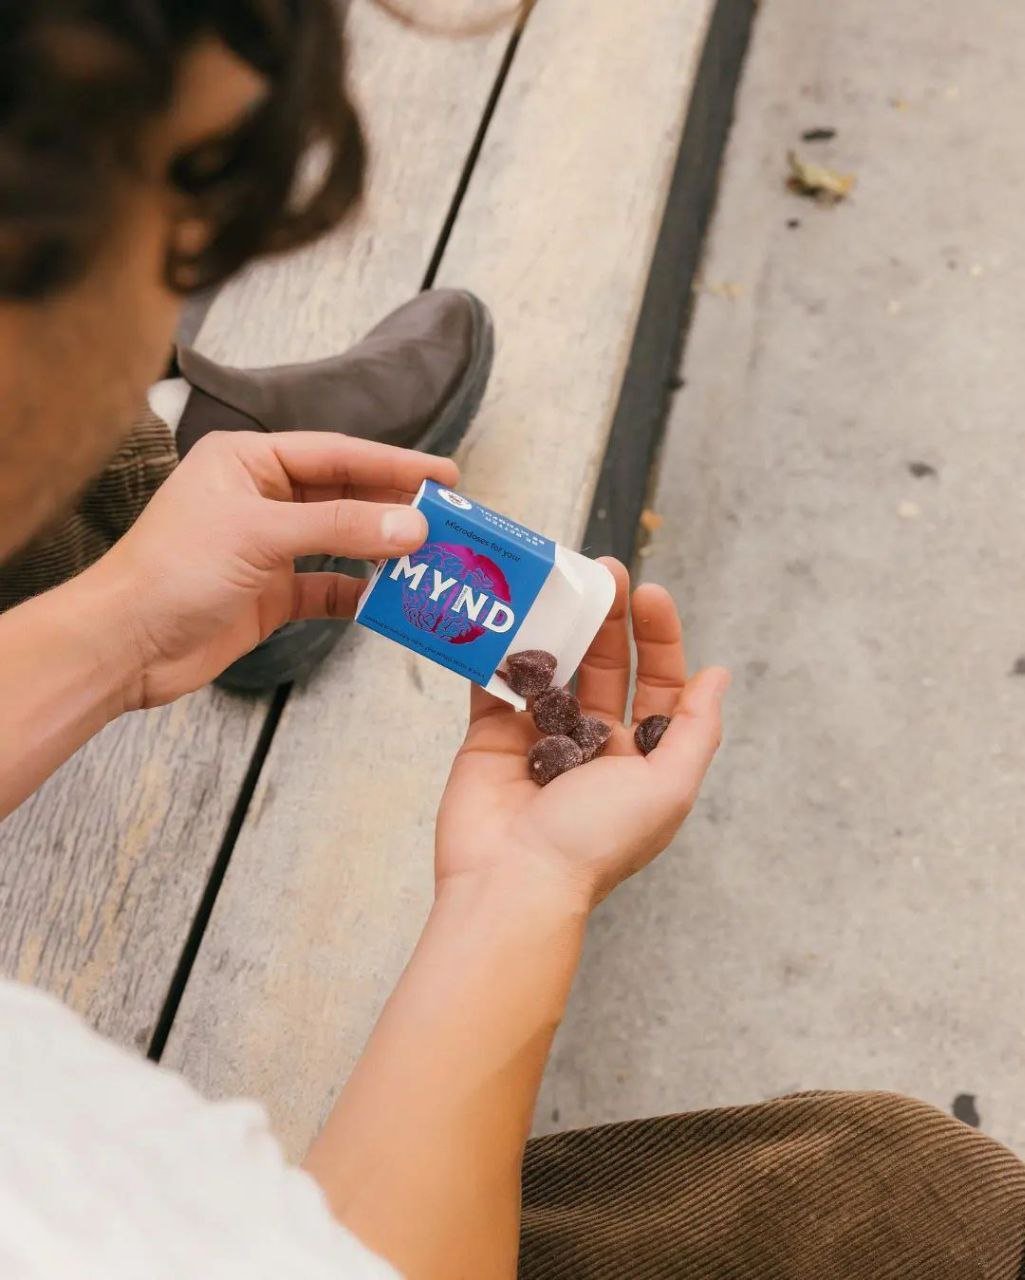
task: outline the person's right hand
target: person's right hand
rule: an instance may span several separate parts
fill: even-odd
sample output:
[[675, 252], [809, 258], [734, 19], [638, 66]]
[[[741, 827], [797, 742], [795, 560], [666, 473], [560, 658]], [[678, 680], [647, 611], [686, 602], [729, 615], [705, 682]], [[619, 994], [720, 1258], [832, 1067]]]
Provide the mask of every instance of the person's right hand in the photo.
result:
[[365, 582], [338, 573], [294, 573], [294, 557], [319, 554], [373, 560], [409, 553], [423, 544], [428, 530], [425, 516], [407, 506], [426, 477], [450, 486], [458, 482], [458, 467], [450, 460], [331, 433], [295, 432], [274, 434], [217, 432], [200, 441], [156, 494], [133, 527], [112, 550], [74, 582], [80, 599], [106, 611], [125, 673], [127, 707], [157, 707], [203, 685], [287, 621], [316, 617], [351, 618]]
[[[653, 584], [642, 585], [630, 598], [628, 573], [620, 563], [606, 560], [616, 579], [616, 597], [609, 615], [580, 668], [577, 692], [585, 712], [614, 725], [605, 755], [561, 775], [542, 789], [529, 777], [526, 759], [530, 747], [540, 737], [528, 712], [520, 712], [475, 686], [471, 692], [471, 717], [466, 739], [455, 761], [439, 813], [436, 847], [436, 876], [440, 890], [456, 878], [499, 875], [504, 882], [537, 875], [587, 909], [665, 849], [690, 810], [721, 738], [720, 703], [730, 680], [728, 671], [714, 667], [687, 678], [680, 620], [669, 592]], [[673, 718], [656, 750], [645, 758], [634, 745], [633, 726], [653, 713]], [[631, 617], [637, 654], [637, 680], [630, 721], [626, 715], [631, 669], [628, 628]]]

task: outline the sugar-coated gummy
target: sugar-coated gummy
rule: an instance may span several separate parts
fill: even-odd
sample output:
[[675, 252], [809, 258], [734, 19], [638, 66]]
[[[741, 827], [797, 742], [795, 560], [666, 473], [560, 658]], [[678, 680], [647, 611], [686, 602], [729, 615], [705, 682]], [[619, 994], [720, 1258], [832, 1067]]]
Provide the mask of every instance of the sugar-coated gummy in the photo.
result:
[[536, 726], [541, 733], [552, 735], [573, 735], [573, 731], [581, 719], [581, 710], [579, 700], [565, 688], [550, 688], [541, 694], [533, 701], [532, 712]]
[[657, 746], [670, 723], [669, 717], [662, 715], [652, 715], [641, 721], [636, 727], [634, 736], [637, 747], [645, 756], [653, 751]]
[[535, 697], [547, 690], [551, 684], [557, 665], [557, 659], [551, 653], [541, 650], [526, 650], [515, 654], [507, 655], [505, 662], [505, 670], [499, 673], [506, 681], [514, 692], [524, 697]]
[[532, 778], [543, 787], [562, 774], [582, 764], [583, 756], [581, 749], [573, 739], [564, 735], [550, 735], [539, 740], [531, 749], [528, 755], [528, 769]]
[[570, 735], [581, 749], [584, 763], [594, 759], [602, 753], [607, 745], [612, 733], [611, 726], [598, 718], [590, 716], [582, 716]]

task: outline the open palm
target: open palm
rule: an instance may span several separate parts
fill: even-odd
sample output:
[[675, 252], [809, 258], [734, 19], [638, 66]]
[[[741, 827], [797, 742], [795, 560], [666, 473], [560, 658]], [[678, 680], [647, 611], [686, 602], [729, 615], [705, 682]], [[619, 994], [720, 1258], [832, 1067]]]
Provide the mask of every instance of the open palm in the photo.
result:
[[[638, 588], [630, 599], [629, 575], [621, 563], [607, 560], [616, 580], [616, 596], [610, 613], [579, 669], [577, 693], [584, 711], [614, 726], [605, 754], [540, 788], [527, 774], [526, 755], [539, 736], [529, 713], [519, 712], [475, 686], [471, 692], [470, 723], [465, 741], [455, 760], [439, 813], [436, 860], [437, 879], [488, 869], [512, 859], [570, 880], [593, 903], [661, 853], [689, 812], [720, 741], [720, 700], [730, 677], [722, 668], [711, 668], [688, 679], [679, 617], [669, 592], [651, 583]], [[645, 758], [634, 745], [632, 726], [653, 713], [670, 716], [673, 721], [655, 751]], [[637, 673], [631, 720], [626, 719], [631, 677], [630, 622], [637, 650]]]

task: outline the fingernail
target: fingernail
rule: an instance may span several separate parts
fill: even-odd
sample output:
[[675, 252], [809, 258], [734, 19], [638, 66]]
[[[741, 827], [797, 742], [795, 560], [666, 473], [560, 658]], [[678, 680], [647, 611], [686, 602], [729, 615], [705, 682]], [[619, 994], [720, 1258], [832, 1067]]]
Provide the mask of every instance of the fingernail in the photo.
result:
[[716, 699], [721, 702], [730, 687], [732, 680], [732, 673], [724, 669], [718, 677], [714, 691]]
[[427, 537], [427, 524], [422, 512], [408, 507], [396, 507], [384, 513], [381, 522], [381, 535], [386, 544], [394, 548], [409, 549], [421, 545]]

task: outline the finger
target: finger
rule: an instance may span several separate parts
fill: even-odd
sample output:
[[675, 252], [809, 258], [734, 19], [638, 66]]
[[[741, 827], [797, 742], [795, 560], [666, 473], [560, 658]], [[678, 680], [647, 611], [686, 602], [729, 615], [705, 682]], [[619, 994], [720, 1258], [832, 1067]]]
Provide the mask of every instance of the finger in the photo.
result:
[[429, 478], [446, 485], [458, 484], [459, 469], [451, 459], [333, 433], [297, 431], [271, 434], [266, 437], [294, 486], [329, 485], [347, 488], [370, 486], [397, 489], [405, 493], [415, 493], [424, 479]]
[[274, 564], [284, 557], [311, 555], [333, 555], [360, 559], [377, 560], [409, 553], [422, 546], [427, 536], [428, 524], [422, 512], [408, 506], [344, 500], [301, 504], [269, 500], [264, 504], [265, 532], [269, 543], [266, 550], [269, 561]]
[[424, 479], [429, 478], [447, 485], [456, 485], [459, 479], [459, 468], [453, 460], [414, 450], [334, 433], [297, 431], [271, 434], [267, 437], [280, 461], [294, 483], [302, 485], [330, 485], [350, 487], [383, 486], [414, 494]]
[[293, 621], [316, 618], [331, 618], [348, 619], [354, 616], [360, 597], [368, 585], [368, 580], [355, 578], [340, 573], [324, 572], [297, 573], [294, 578], [293, 606], [291, 617]]
[[624, 717], [630, 679], [630, 652], [627, 626], [629, 583], [629, 574], [621, 563], [611, 558], [604, 558], [600, 561], [612, 572], [616, 585], [615, 597], [611, 609], [579, 668], [577, 687], [577, 695], [586, 713], [610, 718], [616, 722]]
[[296, 490], [293, 495], [294, 500], [304, 502], [331, 501], [345, 498], [365, 501], [408, 505], [416, 495], [418, 488], [407, 490], [384, 486], [305, 485]]
[[681, 624], [674, 600], [666, 589], [655, 584], [644, 584], [634, 592], [632, 603], [632, 623], [637, 655], [637, 679], [632, 715], [635, 723], [653, 714], [673, 715], [686, 682], [686, 668]]
[[648, 763], [674, 785], [683, 788], [688, 808], [693, 805], [707, 770], [722, 740], [721, 704], [730, 682], [730, 673], [722, 668], [708, 668], [689, 680], [681, 695], [670, 724], [658, 745], [646, 758]]
[[476, 786], [527, 778], [526, 757], [538, 734], [529, 715], [517, 713], [511, 704], [490, 694], [480, 686], [470, 685], [470, 717], [466, 732], [464, 751], [475, 751], [474, 773]]
[[511, 709], [510, 704], [486, 691], [482, 686], [471, 683], [470, 688], [470, 704], [469, 721], [471, 725], [493, 714]]

